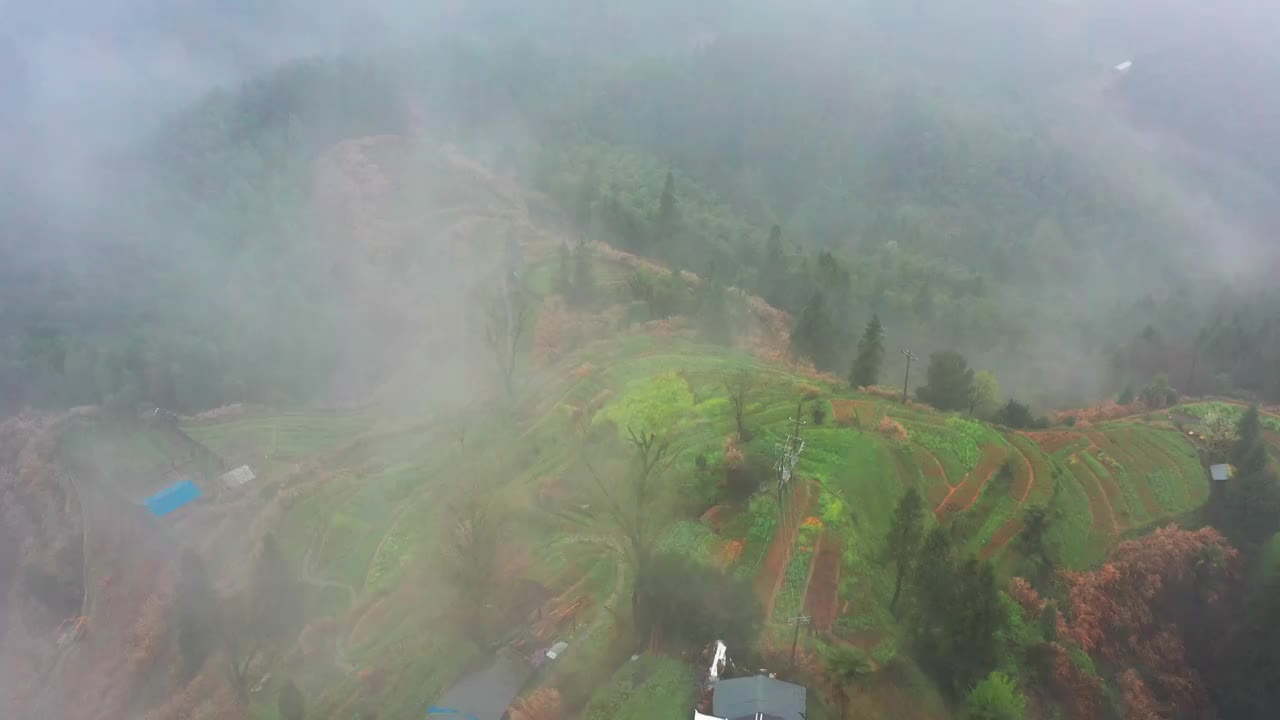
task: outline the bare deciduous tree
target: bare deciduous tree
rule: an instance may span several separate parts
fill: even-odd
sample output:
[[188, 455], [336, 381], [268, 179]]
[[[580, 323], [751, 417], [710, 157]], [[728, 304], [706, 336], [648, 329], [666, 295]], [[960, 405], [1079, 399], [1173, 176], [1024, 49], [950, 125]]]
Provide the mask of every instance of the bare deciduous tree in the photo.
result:
[[523, 293], [511, 283], [511, 279], [504, 275], [500, 296], [490, 299], [485, 309], [487, 319], [486, 328], [486, 341], [494, 357], [503, 379], [505, 393], [509, 399], [513, 393], [513, 378], [517, 358], [519, 341], [526, 328], [529, 311], [528, 303]]
[[656, 544], [654, 509], [656, 481], [666, 473], [682, 452], [668, 440], [661, 438], [654, 432], [636, 431], [628, 427], [628, 441], [634, 452], [630, 469], [616, 479], [606, 480], [588, 463], [588, 470], [603, 500], [604, 511], [623, 537], [628, 559], [635, 574], [632, 593], [632, 612], [638, 629], [645, 632], [650, 624], [642, 606], [640, 589], [652, 565]]

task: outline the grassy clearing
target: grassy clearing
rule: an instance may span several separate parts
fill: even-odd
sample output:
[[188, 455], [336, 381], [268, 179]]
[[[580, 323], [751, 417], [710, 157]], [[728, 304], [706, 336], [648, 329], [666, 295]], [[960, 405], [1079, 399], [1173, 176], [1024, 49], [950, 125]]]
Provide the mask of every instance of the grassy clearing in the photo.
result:
[[1052, 519], [1045, 541], [1054, 549], [1055, 555], [1063, 566], [1072, 569], [1086, 568], [1102, 560], [1109, 546], [1109, 535], [1094, 531], [1094, 520], [1089, 497], [1074, 474], [1067, 468], [1065, 462], [1056, 458], [1051, 461], [1053, 492], [1048, 504]]
[[676, 659], [657, 656], [646, 656], [624, 664], [609, 682], [594, 693], [581, 714], [582, 720], [649, 720], [653, 718], [680, 718], [688, 715], [693, 704], [696, 690], [695, 672], [693, 667]]
[[286, 466], [335, 447], [354, 438], [371, 427], [374, 422], [373, 416], [366, 413], [337, 414], [288, 414], [235, 419], [225, 422], [188, 424], [183, 426], [184, 431], [195, 440], [230, 462], [256, 464], [265, 462], [275, 466]]

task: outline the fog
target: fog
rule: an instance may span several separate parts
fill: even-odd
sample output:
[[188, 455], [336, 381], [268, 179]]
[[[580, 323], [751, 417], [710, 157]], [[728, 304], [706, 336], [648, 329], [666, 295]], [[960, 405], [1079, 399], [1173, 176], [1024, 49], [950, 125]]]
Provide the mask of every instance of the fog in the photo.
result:
[[[752, 604], [716, 607], [696, 594], [759, 596], [756, 567], [728, 576], [747, 541], [769, 582], [805, 614], [806, 567], [791, 565], [792, 542], [832, 571], [826, 634], [839, 616], [858, 645], [919, 620], [866, 601], [885, 579], [872, 576], [896, 498], [862, 482], [935, 475], [914, 465], [945, 442], [945, 419], [922, 431], [914, 445], [865, 434], [858, 408], [896, 395], [913, 354], [908, 393], [925, 383], [929, 356], [949, 349], [996, 375], [999, 405], [1016, 398], [1046, 426], [1054, 413], [1171, 385], [1185, 396], [1280, 403], [1280, 10], [1259, 0], [0, 0], [0, 701], [11, 699], [25, 719], [226, 717], [240, 720], [275, 710], [285, 676], [324, 698], [310, 717], [418, 717], [446, 689], [503, 675], [503, 695], [534, 671], [504, 672], [509, 627], [560, 632], [542, 611], [589, 608], [598, 657], [543, 674], [564, 689], [566, 716], [584, 708], [603, 680], [591, 674], [641, 656], [694, 657], [703, 648], [679, 645], [717, 623], [757, 631]], [[982, 442], [1015, 435], [1011, 428], [963, 423], [973, 462], [916, 512], [967, 543], [965, 552], [1024, 531], [1024, 503], [1051, 508], [1064, 569], [1087, 571], [1119, 540], [1195, 516], [1194, 490], [1039, 492], [1084, 467], [1024, 433], [995, 462], [982, 445], [981, 463], [1007, 487], [988, 507], [985, 479], [960, 511]], [[779, 446], [776, 427], [729, 427], [728, 367], [752, 385], [750, 420], [834, 416], [800, 469], [815, 481], [809, 507], [757, 492]], [[678, 562], [646, 564], [670, 525], [714, 535], [716, 572]], [[891, 388], [844, 396], [864, 326], [884, 323], [884, 362], [873, 382]], [[178, 480], [196, 478], [208, 496], [174, 520], [148, 516], [143, 501]], [[1223, 456], [1155, 449], [1132, 468], [1154, 485]], [[644, 617], [638, 586], [664, 572], [664, 612], [680, 620], [638, 640]], [[981, 678], [935, 676], [926, 659], [909, 672], [938, 682], [939, 708]], [[636, 498], [618, 500], [616, 481], [642, 469]], [[222, 474], [243, 464], [259, 474], [243, 489]], [[791, 673], [815, 671], [829, 656], [804, 656]], [[970, 526], [950, 520], [974, 507], [990, 516]], [[1045, 559], [1037, 586], [1059, 592]], [[188, 658], [191, 627], [210, 643]], [[673, 416], [664, 403], [683, 402], [693, 420]], [[701, 444], [667, 443], [677, 427]]]
[[[1068, 228], [1072, 270], [1056, 277], [1051, 263], [1034, 269], [1053, 282], [1030, 284], [1052, 311], [1027, 323], [1015, 345], [961, 341], [978, 362], [1010, 375], [1010, 390], [1048, 402], [1081, 402], [1112, 387], [1102, 350], [1158, 319], [1149, 316], [1124, 327], [1104, 320], [1147, 296], [1160, 302], [1184, 288], [1265, 285], [1274, 261], [1275, 197], [1268, 102], [1255, 93], [1280, 67], [1268, 45], [1251, 41], [1277, 19], [1258, 4], [1203, 9], [1073, 3], [1041, 6], [989, 2], [953, 9], [887, 3], [705, 4], [693, 9], [603, 2], [586, 12], [568, 2], [529, 8], [517, 4], [319, 3], [62, 3], [7, 6], [0, 48], [7, 99], [1, 118], [6, 161], [5, 249], [8, 266], [71, 274], [61, 279], [88, 294], [118, 283], [84, 247], [132, 247], [136, 262], [204, 269], [193, 295], [219, 295], [224, 287], [208, 279], [235, 274], [225, 241], [189, 226], [185, 213], [138, 204], [142, 191], [120, 194], [121, 182], [156, 183], [147, 146], [208, 110], [186, 110], [215, 92], [229, 93], [287, 63], [320, 56], [361, 61], [403, 108], [399, 118], [374, 122], [370, 131], [417, 133], [430, 144], [452, 144], [528, 186], [535, 184], [537, 155], [569, 118], [553, 106], [576, 102], [571, 87], [610, 66], [669, 64], [696, 77], [706, 63], [749, 63], [795, 93], [796, 112], [844, 108], [851, 136], [786, 137], [788, 116], [752, 118], [734, 132], [746, 160], [707, 155], [720, 112], [666, 105], [650, 91], [621, 86], [621, 103], [633, 112], [620, 125], [588, 111], [587, 130], [608, 142], [632, 143], [713, 188], [724, 177], [756, 171], [765, 182], [762, 212], [742, 208], [760, 243], [770, 222], [782, 221], [797, 251], [836, 248], [856, 258], [892, 239], [925, 256], [946, 245], [885, 236], [866, 220], [893, 200], [899, 220], [917, 212], [913, 232], [937, 235], [949, 219], [926, 209], [910, 164], [962, 153], [973, 157], [942, 162], [983, 162], [981, 144], [1007, 133], [1055, 152], [1019, 180], [1035, 199], [996, 198], [976, 213], [999, 213], [1006, 202], [1030, 220], [1009, 220], [1002, 239], [977, 229], [961, 243], [1000, 243], [1009, 259], [1045, 251], [1021, 247], [1045, 221]], [[835, 235], [810, 235], [806, 198], [785, 195], [818, 191], [788, 180], [807, 169], [786, 157], [818, 156], [827, 142], [852, 143], [832, 156], [867, 166], [813, 169], [818, 184], [839, 183], [873, 203]], [[898, 97], [928, 97], [925, 135], [903, 135], [901, 150], [866, 152], [894, 138]], [[894, 342], [934, 348], [956, 343], [905, 317]], [[1069, 168], [1094, 209], [1063, 205], [1064, 192], [1080, 193], [1038, 174]], [[989, 261], [959, 247], [947, 261], [983, 275], [992, 272]], [[892, 311], [881, 299], [847, 308], [852, 316]], [[1217, 125], [1205, 106], [1235, 106], [1230, 125]], [[1079, 216], [1112, 210], [1098, 203], [1124, 206], [1132, 218]], [[1072, 326], [1106, 340], [1085, 351]], [[1036, 387], [1057, 374], [1073, 375], [1059, 387]], [[1230, 58], [1220, 51], [1224, 38], [1241, 39]], [[957, 144], [937, 133], [967, 132], [982, 128]], [[322, 145], [340, 140], [330, 127], [315, 136]], [[511, 59], [522, 55], [527, 76], [512, 74]], [[1126, 58], [1136, 63], [1126, 75], [1111, 68]], [[310, 101], [340, 107], [345, 100], [316, 96]], [[1024, 162], [1012, 147], [1008, 173]], [[1001, 285], [1029, 279], [1025, 267]], [[129, 252], [107, 251], [127, 268]], [[1006, 306], [1027, 296], [1017, 293], [998, 300]], [[1245, 138], [1267, 143], [1260, 153]]]

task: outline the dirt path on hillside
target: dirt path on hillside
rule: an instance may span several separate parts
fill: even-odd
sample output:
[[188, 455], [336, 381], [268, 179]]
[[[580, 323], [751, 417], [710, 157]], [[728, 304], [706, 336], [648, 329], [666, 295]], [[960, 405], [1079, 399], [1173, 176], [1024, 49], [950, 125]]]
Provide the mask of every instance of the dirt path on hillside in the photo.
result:
[[992, 536], [988, 542], [979, 553], [979, 559], [987, 559], [995, 555], [1012, 541], [1025, 527], [1025, 523], [1021, 517], [1014, 517], [1006, 521]]
[[1000, 468], [1008, 453], [1002, 444], [983, 446], [978, 464], [959, 485], [952, 489], [942, 503], [935, 508], [935, 516], [942, 523], [952, 515], [969, 510], [977, 501], [986, 485]]
[[[343, 591], [348, 596], [348, 610], [356, 605], [358, 594], [355, 588], [348, 584], [315, 575], [313, 571], [310, 556], [311, 549], [309, 547], [304, 556], [299, 579], [305, 584], [322, 589], [335, 589]], [[333, 662], [336, 667], [345, 674], [354, 674], [357, 670], [356, 666], [347, 659], [346, 644], [349, 634], [339, 629], [335, 634]]]
[[1018, 494], [1018, 515], [1007, 520], [991, 537], [988, 542], [979, 553], [980, 559], [987, 559], [995, 555], [1011, 542], [1026, 526], [1020, 512], [1024, 510], [1032, 488], [1036, 485], [1036, 477], [1034, 466], [1025, 452], [1015, 444], [1010, 443], [1013, 450], [1026, 466], [1028, 479], [1026, 485]]
[[1034, 466], [1030, 459], [1023, 450], [1011, 441], [1010, 445], [1013, 450], [1026, 466], [1027, 470], [1027, 483], [1020, 493], [1014, 493], [1019, 495], [1019, 504], [1020, 506], [1026, 503], [1032, 489], [1036, 483], [1036, 476]]

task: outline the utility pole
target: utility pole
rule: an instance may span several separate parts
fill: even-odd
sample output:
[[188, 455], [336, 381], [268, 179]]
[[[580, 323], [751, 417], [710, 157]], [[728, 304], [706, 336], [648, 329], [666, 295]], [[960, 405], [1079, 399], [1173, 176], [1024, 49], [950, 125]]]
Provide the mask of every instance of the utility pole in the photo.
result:
[[907, 357], [906, 370], [904, 381], [902, 403], [907, 405], [908, 397], [908, 390], [910, 365], [913, 360], [919, 360], [912, 352], [903, 348], [902, 353]]
[[801, 417], [803, 406], [803, 399], [798, 400], [796, 415], [793, 419], [793, 432], [777, 448], [777, 460], [774, 466], [778, 473], [777, 489], [779, 506], [779, 530], [783, 533], [783, 537], [789, 537], [791, 526], [795, 524], [790, 517], [795, 511], [794, 506], [788, 506], [786, 502], [789, 493], [785, 492], [788, 488], [800, 455], [805, 445], [799, 433], [804, 422]]
[[794, 667], [798, 640], [799, 629], [802, 624], [811, 627], [811, 618], [808, 616], [800, 616], [789, 619], [789, 623], [794, 625], [795, 629], [793, 635], [793, 642], [791, 650], [790, 666]]

